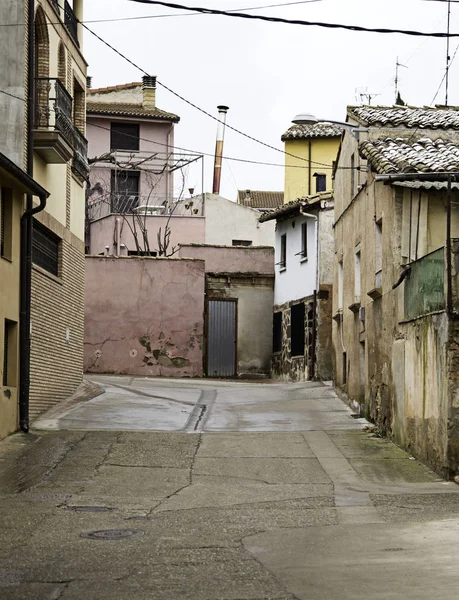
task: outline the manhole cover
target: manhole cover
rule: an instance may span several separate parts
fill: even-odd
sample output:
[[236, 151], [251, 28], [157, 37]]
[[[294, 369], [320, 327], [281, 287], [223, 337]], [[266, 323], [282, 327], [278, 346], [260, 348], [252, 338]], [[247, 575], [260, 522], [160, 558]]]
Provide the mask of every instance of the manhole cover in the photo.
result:
[[116, 508], [101, 506], [67, 506], [63, 508], [66, 510], [77, 512], [109, 512], [117, 510]]
[[92, 531], [80, 534], [80, 537], [88, 539], [103, 540], [116, 540], [129, 538], [136, 537], [140, 537], [144, 535], [144, 531], [139, 530], [125, 529], [114, 529], [112, 530], [106, 530]]

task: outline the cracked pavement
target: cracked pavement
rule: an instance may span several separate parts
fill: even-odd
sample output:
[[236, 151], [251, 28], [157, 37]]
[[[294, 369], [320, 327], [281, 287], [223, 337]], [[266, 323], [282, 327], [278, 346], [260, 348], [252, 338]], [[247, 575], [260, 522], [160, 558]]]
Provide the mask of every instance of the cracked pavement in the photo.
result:
[[294, 384], [140, 379], [104, 376], [92, 378], [106, 391], [92, 400], [63, 403], [36, 422], [30, 435], [15, 434], [0, 443], [0, 596], [1, 600], [119, 600], [134, 597], [139, 600], [255, 600], [430, 599], [433, 594], [445, 600], [456, 598], [459, 581], [459, 486], [444, 481], [386, 439], [377, 436], [363, 419], [355, 419], [329, 386], [319, 383]]

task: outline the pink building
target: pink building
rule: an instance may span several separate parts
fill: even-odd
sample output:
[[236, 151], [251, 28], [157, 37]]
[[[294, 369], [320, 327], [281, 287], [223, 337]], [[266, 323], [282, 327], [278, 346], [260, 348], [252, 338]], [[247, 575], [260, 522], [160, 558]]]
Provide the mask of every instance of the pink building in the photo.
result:
[[91, 167], [87, 203], [86, 248], [87, 254], [133, 255], [170, 255], [179, 243], [202, 243], [206, 240], [202, 203], [194, 198], [191, 202], [184, 178], [176, 177], [178, 186], [174, 187], [174, 173], [179, 173], [185, 165], [203, 158], [198, 155], [176, 153], [174, 149], [174, 125], [179, 122], [179, 116], [159, 109], [156, 105], [156, 78], [144, 76], [143, 81], [98, 89], [89, 89], [87, 93], [87, 121], [88, 155]]

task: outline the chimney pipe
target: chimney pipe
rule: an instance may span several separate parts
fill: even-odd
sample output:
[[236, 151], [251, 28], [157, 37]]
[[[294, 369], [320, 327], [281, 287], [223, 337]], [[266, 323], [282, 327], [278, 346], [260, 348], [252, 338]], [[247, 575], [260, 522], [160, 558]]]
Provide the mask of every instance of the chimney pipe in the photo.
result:
[[92, 76], [87, 76], [86, 79], [86, 87], [87, 89], [91, 89], [92, 85]]
[[143, 106], [147, 108], [156, 108], [156, 76], [143, 76], [142, 80], [142, 84]]
[[219, 120], [221, 121], [218, 125], [215, 154], [213, 188], [213, 193], [218, 195], [220, 193], [221, 171], [222, 165], [223, 147], [226, 119], [226, 115], [229, 107], [222, 105], [217, 107], [219, 114]]

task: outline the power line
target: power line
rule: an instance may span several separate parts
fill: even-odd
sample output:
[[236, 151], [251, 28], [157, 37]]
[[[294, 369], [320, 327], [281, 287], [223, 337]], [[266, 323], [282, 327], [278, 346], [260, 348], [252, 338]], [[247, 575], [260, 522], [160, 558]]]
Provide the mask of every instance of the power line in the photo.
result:
[[[298, 156], [264, 142], [222, 121], [204, 109], [192, 102], [173, 90], [157, 79], [156, 78], [156, 83], [184, 102], [188, 104], [200, 112], [217, 122], [223, 124], [228, 128], [249, 139], [272, 150], [302, 161], [307, 162], [306, 158]], [[150, 76], [150, 74], [108, 42], [83, 23], [79, 21], [85, 29], [122, 58], [137, 69], [146, 76]], [[328, 164], [315, 161], [310, 162], [320, 166], [329, 167], [331, 166]]]
[[19, 100], [25, 102], [25, 99], [18, 96], [10, 93], [4, 90], [1, 90], [0, 88], [0, 93], [2, 93], [6, 95]]
[[198, 7], [194, 7], [157, 0], [131, 0], [129, 1], [143, 4], [158, 5], [180, 10], [189, 10], [204, 14], [215, 15], [253, 20], [261, 20], [266, 22], [287, 24], [291, 25], [312, 26], [333, 29], [341, 29], [358, 32], [365, 32], [387, 34], [395, 33], [412, 36], [441, 38], [454, 37], [459, 37], [459, 33], [428, 32], [424, 32], [413, 30], [378, 28], [372, 28], [355, 25], [349, 25], [334, 23], [308, 21], [296, 19], [287, 19], [279, 17], [272, 17], [265, 15], [256, 15], [239, 12], [234, 12]]
[[[89, 24], [96, 23], [121, 22], [163, 18], [176, 18], [192, 16], [202, 16], [204, 13], [191, 12], [182, 14], [173, 13], [156, 15], [144, 15], [132, 17], [122, 17], [106, 19], [94, 19], [81, 21], [82, 24], [85, 23]], [[233, 12], [253, 10], [257, 10], [283, 7], [302, 4], [321, 2], [325, 0], [302, 0], [300, 1], [291, 2], [262, 6], [241, 8], [228, 10], [228, 12]], [[0, 27], [6, 27], [25, 26], [25, 23], [0, 23]], [[46, 23], [53, 25], [62, 24], [62, 21], [52, 22]]]

